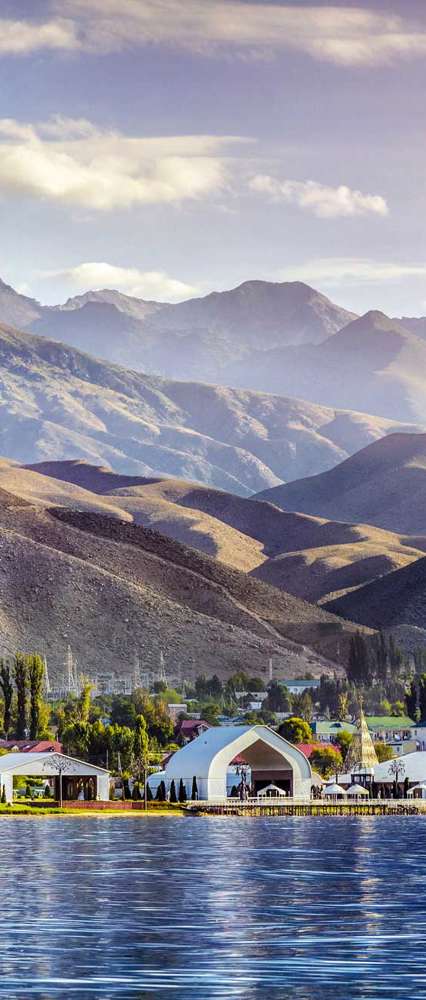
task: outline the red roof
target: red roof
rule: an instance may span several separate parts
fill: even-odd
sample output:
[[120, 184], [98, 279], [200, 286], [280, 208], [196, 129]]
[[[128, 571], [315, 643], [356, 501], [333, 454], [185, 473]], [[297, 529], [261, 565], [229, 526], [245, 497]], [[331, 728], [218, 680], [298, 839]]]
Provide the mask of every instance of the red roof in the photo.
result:
[[198, 720], [186, 719], [179, 722], [177, 726], [177, 732], [190, 733], [199, 728], [199, 727], [210, 728], [210, 725], [204, 720], [200, 719]]
[[10, 740], [0, 739], [0, 749], [11, 750], [18, 747], [19, 752], [49, 752], [49, 751], [61, 753], [62, 751], [62, 745], [59, 741], [53, 740]]

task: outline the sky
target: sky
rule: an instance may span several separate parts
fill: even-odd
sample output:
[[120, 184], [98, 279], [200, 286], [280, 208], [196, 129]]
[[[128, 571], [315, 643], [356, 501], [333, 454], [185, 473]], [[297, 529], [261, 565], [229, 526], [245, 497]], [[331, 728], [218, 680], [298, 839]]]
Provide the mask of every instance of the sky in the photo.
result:
[[0, 277], [20, 290], [50, 304], [92, 288], [112, 287], [143, 298], [174, 301], [232, 287], [250, 279], [306, 281], [342, 305], [359, 312], [378, 307], [393, 316], [426, 314], [425, 172], [426, 4], [423, 0], [319, 3], [237, 0], [0, 0]]

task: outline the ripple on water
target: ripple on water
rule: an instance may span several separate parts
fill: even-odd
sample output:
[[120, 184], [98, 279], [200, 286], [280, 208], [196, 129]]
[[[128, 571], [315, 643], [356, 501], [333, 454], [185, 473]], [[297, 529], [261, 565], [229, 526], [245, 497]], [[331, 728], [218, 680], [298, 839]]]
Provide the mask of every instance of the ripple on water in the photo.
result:
[[15, 1000], [142, 998], [163, 993], [175, 997], [285, 998], [289, 1000], [414, 1000], [426, 998], [426, 910], [423, 900], [426, 891], [425, 818], [347, 818], [186, 819], [178, 823], [163, 816], [148, 822], [123, 819], [64, 822], [60, 819], [17, 821], [3, 818], [0, 825], [2, 923], [0, 961], [0, 997]]

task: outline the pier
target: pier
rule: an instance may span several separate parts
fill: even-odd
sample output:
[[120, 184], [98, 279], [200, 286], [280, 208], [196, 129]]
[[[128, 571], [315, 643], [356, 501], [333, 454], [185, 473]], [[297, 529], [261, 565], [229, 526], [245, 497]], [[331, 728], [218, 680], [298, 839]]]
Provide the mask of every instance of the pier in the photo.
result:
[[187, 813], [197, 816], [240, 816], [244, 817], [265, 816], [403, 816], [426, 814], [426, 799], [390, 799], [328, 800], [315, 800], [277, 799], [262, 801], [257, 798], [244, 801], [232, 799], [220, 802], [202, 801], [188, 803], [184, 808]]

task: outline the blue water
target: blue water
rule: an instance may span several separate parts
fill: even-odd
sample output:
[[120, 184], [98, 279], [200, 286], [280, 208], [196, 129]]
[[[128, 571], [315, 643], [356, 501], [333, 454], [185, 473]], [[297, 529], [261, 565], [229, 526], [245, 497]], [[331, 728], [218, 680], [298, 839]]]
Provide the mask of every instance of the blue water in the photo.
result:
[[132, 1000], [158, 996], [206, 998], [212, 997], [281, 998], [288, 1000], [349, 1000], [353, 998], [426, 998], [426, 818], [150, 818], [46, 819], [0, 819], [1, 899], [0, 928], [0, 997], [14, 998]]

